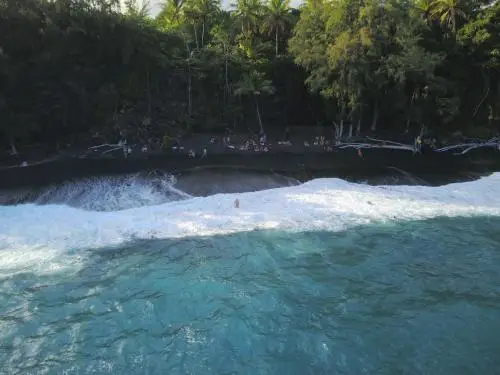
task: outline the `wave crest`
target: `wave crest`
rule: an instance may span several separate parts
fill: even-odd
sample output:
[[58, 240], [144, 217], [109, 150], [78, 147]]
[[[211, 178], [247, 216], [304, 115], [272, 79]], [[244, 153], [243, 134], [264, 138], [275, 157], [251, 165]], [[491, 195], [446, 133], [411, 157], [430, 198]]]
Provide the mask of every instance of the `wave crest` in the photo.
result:
[[69, 206], [91, 211], [115, 211], [154, 205], [191, 198], [191, 196], [176, 188], [177, 179], [172, 175], [159, 172], [154, 173], [104, 177], [94, 177], [76, 181], [68, 181], [58, 185], [32, 189], [25, 189], [1, 193], [0, 204], [14, 205], [18, 204], [33, 203], [40, 205], [55, 204], [65, 204]]
[[[500, 172], [476, 181], [437, 187], [407, 186], [370, 186], [351, 183], [337, 179], [320, 179], [296, 186], [249, 193], [233, 194], [222, 194], [112, 212], [92, 212], [60, 205], [37, 206], [32, 204], [0, 207], [0, 251], [44, 247], [51, 250], [64, 251], [71, 249], [94, 248], [119, 244], [134, 239], [173, 238], [222, 234], [260, 229], [280, 229], [292, 231], [317, 230], [337, 231], [358, 225], [386, 221], [424, 219], [441, 216], [500, 215]], [[240, 209], [234, 208], [233, 203], [237, 196], [240, 201]]]

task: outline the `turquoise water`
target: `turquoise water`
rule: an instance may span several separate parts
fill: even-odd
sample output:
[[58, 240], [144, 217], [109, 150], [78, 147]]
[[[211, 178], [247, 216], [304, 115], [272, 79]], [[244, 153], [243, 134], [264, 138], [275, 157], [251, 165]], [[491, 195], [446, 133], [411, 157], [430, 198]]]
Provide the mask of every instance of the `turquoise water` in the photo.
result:
[[64, 266], [41, 273], [27, 266], [22, 272], [0, 269], [0, 374], [7, 374], [421, 374], [495, 374], [500, 368], [500, 218], [446, 218], [360, 227], [338, 233], [318, 232], [294, 233], [260, 231], [213, 237], [138, 242], [111, 249], [76, 250], [64, 255]]

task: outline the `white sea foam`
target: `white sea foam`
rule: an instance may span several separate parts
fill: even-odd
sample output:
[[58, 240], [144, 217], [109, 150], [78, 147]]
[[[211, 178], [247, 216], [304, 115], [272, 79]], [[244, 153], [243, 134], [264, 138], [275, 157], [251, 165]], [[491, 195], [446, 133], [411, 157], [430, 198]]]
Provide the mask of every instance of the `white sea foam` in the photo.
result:
[[[256, 229], [279, 229], [291, 231], [314, 230], [325, 230], [336, 231], [363, 224], [394, 220], [414, 220], [441, 216], [500, 215], [500, 172], [476, 181], [437, 187], [405, 186], [370, 186], [351, 183], [337, 179], [319, 179], [297, 186], [240, 194], [223, 194], [113, 212], [93, 212], [61, 205], [50, 205], [40, 206], [32, 204], [0, 207], [0, 268], [17, 268], [32, 262], [45, 269], [44, 260], [54, 259], [70, 250], [111, 246], [133, 239], [170, 238], [223, 234]], [[240, 209], [234, 208], [233, 203], [236, 196], [240, 201]], [[49, 261], [51, 267], [58, 267]]]
[[13, 204], [31, 202], [38, 204], [62, 204], [93, 211], [114, 211], [145, 206], [155, 205], [192, 197], [176, 188], [176, 177], [167, 174], [157, 173], [156, 174], [143, 176], [139, 174], [90, 178], [77, 181], [68, 181], [62, 184], [34, 189], [25, 189], [13, 191], [0, 191], [0, 203], [8, 203]]

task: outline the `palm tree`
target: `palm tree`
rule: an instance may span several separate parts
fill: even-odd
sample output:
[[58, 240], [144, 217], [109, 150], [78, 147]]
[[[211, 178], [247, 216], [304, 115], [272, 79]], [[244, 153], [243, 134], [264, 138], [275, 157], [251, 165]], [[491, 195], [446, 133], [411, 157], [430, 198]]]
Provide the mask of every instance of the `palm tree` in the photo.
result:
[[274, 93], [275, 89], [270, 80], [265, 79], [264, 74], [254, 70], [253, 70], [248, 73], [244, 74], [241, 80], [237, 84], [234, 94], [240, 96], [244, 96], [248, 95], [253, 97], [255, 105], [257, 117], [259, 124], [261, 133], [264, 133], [264, 130], [260, 112], [259, 100], [258, 99], [261, 95], [266, 94], [270, 95]]
[[185, 13], [187, 18], [191, 20], [193, 24], [196, 42], [198, 47], [198, 35], [197, 28], [200, 23], [201, 25], [201, 48], [203, 48], [205, 43], [205, 36], [208, 24], [210, 20], [215, 18], [218, 13], [220, 9], [220, 0], [187, 0]]
[[232, 5], [235, 9], [235, 14], [237, 18], [240, 21], [243, 34], [244, 33], [253, 33], [258, 30], [259, 20], [262, 14], [263, 7], [261, 1], [262, 0], [237, 0], [237, 2]]
[[165, 0], [162, 4], [160, 13], [156, 16], [156, 21], [162, 29], [168, 29], [177, 28], [182, 23], [184, 15], [183, 10], [184, 0]]
[[124, 0], [122, 11], [129, 16], [135, 18], [143, 19], [149, 16], [150, 10], [150, 4], [149, 0]]
[[264, 28], [268, 33], [270, 35], [274, 34], [275, 38], [275, 52], [277, 57], [279, 50], [279, 37], [280, 33], [284, 33], [287, 27], [291, 22], [290, 4], [290, 0], [269, 0], [266, 6], [266, 16], [264, 22]]
[[230, 93], [229, 78], [229, 61], [234, 58], [235, 52], [235, 31], [228, 12], [222, 12], [218, 23], [211, 31], [211, 45], [213, 49], [223, 56], [224, 60], [225, 79], [224, 92], [225, 102], [227, 101], [227, 97]]
[[466, 14], [462, 8], [463, 8], [462, 0], [436, 0], [434, 4], [435, 4], [435, 10], [433, 15], [439, 17], [440, 23], [445, 26], [449, 28], [453, 34], [456, 34], [456, 24], [458, 18], [466, 18]]
[[415, 8], [420, 14], [427, 24], [428, 26], [431, 22], [433, 17], [433, 12], [435, 7], [435, 3], [434, 0], [417, 0], [415, 3]]

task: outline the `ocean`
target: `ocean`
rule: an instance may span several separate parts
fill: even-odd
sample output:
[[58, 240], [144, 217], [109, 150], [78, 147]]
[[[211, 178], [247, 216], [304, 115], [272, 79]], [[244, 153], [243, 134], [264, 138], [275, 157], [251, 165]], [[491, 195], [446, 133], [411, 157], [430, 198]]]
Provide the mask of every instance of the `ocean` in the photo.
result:
[[[476, 181], [437, 187], [409, 186], [370, 186], [333, 179], [318, 179], [302, 184], [281, 181], [278, 188], [244, 193], [234, 192], [195, 197], [180, 188], [170, 176], [160, 177], [161, 182], [132, 178], [92, 180], [55, 187], [41, 192], [19, 193], [18, 203], [0, 207], [0, 374], [466, 374], [497, 374], [500, 362], [500, 173]], [[237, 197], [240, 209], [232, 204]]]

